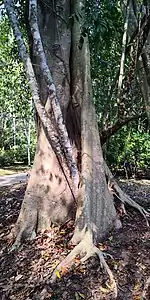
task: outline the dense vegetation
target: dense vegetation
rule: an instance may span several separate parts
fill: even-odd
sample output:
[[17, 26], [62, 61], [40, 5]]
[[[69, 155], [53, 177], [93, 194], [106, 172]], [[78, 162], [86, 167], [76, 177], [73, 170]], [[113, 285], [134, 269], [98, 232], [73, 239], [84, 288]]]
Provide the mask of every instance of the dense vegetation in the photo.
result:
[[9, 165], [13, 165], [15, 162], [19, 162], [30, 165], [30, 161], [33, 160], [35, 148], [35, 128], [33, 116], [34, 113], [32, 105], [32, 100], [30, 94], [28, 84], [25, 75], [23, 66], [19, 58], [17, 49], [16, 45], [10, 25], [7, 18], [3, 17], [0, 21], [0, 39], [1, 43], [0, 50], [0, 87], [1, 85], [0, 94], [0, 133], [1, 137], [0, 144], [0, 165], [5, 166]]

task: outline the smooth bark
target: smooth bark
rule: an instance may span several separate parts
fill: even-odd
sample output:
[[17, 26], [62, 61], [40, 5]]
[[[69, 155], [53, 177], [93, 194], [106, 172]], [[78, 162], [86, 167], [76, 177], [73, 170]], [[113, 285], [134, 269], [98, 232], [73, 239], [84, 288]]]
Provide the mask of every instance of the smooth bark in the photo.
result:
[[[130, 10], [130, 0], [128, 0], [127, 5], [126, 11], [126, 15], [124, 25], [124, 31], [122, 41], [122, 51], [120, 64], [120, 68], [118, 82], [118, 89], [117, 102], [119, 108], [120, 106], [120, 102], [122, 85], [123, 81], [124, 70], [125, 60], [126, 48], [128, 33], [129, 14]], [[120, 112], [120, 109], [119, 110]]]

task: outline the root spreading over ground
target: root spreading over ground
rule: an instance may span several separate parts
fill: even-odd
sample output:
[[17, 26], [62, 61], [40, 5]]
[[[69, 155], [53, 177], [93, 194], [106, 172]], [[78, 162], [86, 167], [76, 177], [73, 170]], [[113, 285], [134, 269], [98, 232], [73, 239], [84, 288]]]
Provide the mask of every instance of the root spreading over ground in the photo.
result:
[[[92, 241], [87, 243], [87, 240], [82, 240], [78, 245], [73, 248], [68, 243], [73, 233], [73, 222], [68, 223], [61, 229], [56, 227], [38, 236], [33, 240], [23, 245], [19, 250], [11, 252], [9, 251], [11, 245], [7, 237], [15, 223], [17, 218], [24, 193], [24, 186], [20, 185], [5, 189], [1, 189], [0, 226], [0, 299], [21, 300], [25, 300], [30, 299], [34, 300], [55, 299], [61, 300], [92, 299], [90, 300], [109, 299], [116, 299], [116, 290], [118, 290], [118, 295], [117, 299], [123, 299], [130, 300], [143, 298], [144, 300], [148, 299], [150, 290], [149, 271], [148, 244], [149, 232], [145, 222], [142, 219], [145, 215], [148, 219], [150, 185], [148, 181], [145, 185], [143, 181], [137, 183], [132, 181], [126, 182], [121, 181], [119, 185], [130, 195], [131, 199], [137, 199], [139, 204], [142, 198], [142, 205], [133, 206], [130, 201], [127, 214], [120, 218], [124, 227], [118, 231], [110, 232], [105, 241], [95, 246]], [[119, 189], [114, 191], [112, 186], [112, 191], [118, 195]], [[139, 215], [132, 207], [137, 208]], [[104, 252], [109, 255], [105, 258]], [[108, 278], [110, 281], [110, 286], [108, 283]]]

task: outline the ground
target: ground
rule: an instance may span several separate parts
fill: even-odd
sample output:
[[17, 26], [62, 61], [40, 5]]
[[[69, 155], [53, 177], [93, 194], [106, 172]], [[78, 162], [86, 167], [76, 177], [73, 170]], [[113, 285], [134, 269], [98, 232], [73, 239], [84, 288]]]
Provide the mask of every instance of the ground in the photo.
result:
[[29, 172], [31, 168], [27, 166], [19, 165], [18, 164], [15, 166], [9, 166], [1, 168], [0, 169], [0, 176], [10, 175], [20, 173], [25, 173]]
[[[8, 234], [16, 221], [24, 194], [25, 188], [25, 184], [21, 183], [10, 187], [1, 187], [0, 190], [0, 300], [44, 300], [48, 299], [55, 300], [74, 300], [87, 299], [85, 300], [113, 299], [113, 295], [106, 283], [107, 277], [102, 270], [96, 257], [91, 258], [85, 263], [80, 264], [80, 257], [74, 261], [74, 267], [67, 272], [67, 269], [62, 270], [63, 276], [58, 272], [58, 278], [56, 284], [52, 286], [50, 284], [50, 277], [55, 267], [67, 254], [70, 250], [67, 243], [71, 238], [73, 231], [73, 222], [71, 221], [62, 228], [55, 227], [49, 232], [44, 232], [33, 241], [25, 244], [21, 247], [19, 251], [10, 252], [11, 246]], [[148, 243], [149, 233], [144, 220], [140, 214], [132, 209], [127, 209], [128, 215], [122, 219], [123, 227], [118, 231], [110, 232], [105, 241], [97, 246], [112, 256], [106, 258], [109, 265], [114, 274], [118, 288], [118, 299], [123, 300], [141, 300], [142, 293], [150, 273], [149, 255], [150, 247], [150, 243]], [[144, 205], [146, 209], [150, 210], [150, 181], [142, 180], [136, 181], [130, 180], [129, 182], [123, 181], [119, 182], [123, 189], [132, 197]], [[147, 292], [146, 299], [150, 299], [150, 293]]]

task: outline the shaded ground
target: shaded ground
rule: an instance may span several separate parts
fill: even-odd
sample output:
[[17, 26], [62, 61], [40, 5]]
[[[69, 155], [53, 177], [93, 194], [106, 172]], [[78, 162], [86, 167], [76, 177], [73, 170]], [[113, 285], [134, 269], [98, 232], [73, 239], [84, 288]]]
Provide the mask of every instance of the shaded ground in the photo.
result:
[[[69, 223], [63, 228], [54, 227], [50, 232], [46, 232], [37, 237], [35, 240], [27, 244], [23, 245], [19, 251], [10, 252], [10, 243], [7, 235], [16, 221], [24, 194], [25, 188], [24, 184], [19, 184], [12, 187], [6, 187], [0, 188], [0, 300], [43, 300], [47, 299], [56, 300], [72, 300], [89, 299], [93, 300], [106, 299], [113, 299], [113, 296], [106, 284], [107, 277], [99, 265], [99, 260], [95, 257], [90, 259], [84, 264], [80, 264], [79, 258], [74, 261], [74, 267], [67, 273], [64, 269], [64, 276], [57, 280], [56, 286], [51, 287], [49, 281], [51, 275], [53, 270], [56, 266], [67, 254], [70, 250], [67, 243], [72, 234], [73, 228], [73, 224]], [[110, 233], [105, 241], [98, 245], [101, 249], [112, 255], [112, 258], [107, 258], [107, 262], [113, 271], [118, 285], [118, 300], [142, 300], [141, 296], [146, 282], [150, 275], [150, 263], [149, 259], [150, 247], [150, 237], [145, 222], [139, 214], [139, 213], [130, 209], [127, 216], [123, 218], [123, 228], [118, 232], [114, 232]], [[120, 184], [125, 191], [133, 198], [140, 202], [148, 209], [150, 209], [150, 181], [130, 181], [127, 185], [127, 182], [121, 180]], [[150, 299], [147, 292], [146, 300]]]

